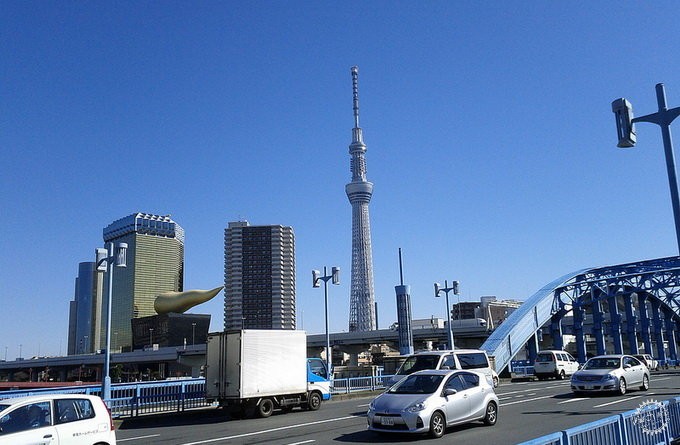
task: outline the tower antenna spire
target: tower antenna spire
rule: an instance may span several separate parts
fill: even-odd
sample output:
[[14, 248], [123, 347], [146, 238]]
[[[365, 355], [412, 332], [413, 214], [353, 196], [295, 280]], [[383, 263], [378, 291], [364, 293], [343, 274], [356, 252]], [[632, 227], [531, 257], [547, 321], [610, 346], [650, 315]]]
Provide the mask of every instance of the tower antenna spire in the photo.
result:
[[359, 109], [358, 86], [358, 66], [352, 66], [351, 69], [353, 88], [353, 102], [354, 124], [354, 128], [359, 128]]

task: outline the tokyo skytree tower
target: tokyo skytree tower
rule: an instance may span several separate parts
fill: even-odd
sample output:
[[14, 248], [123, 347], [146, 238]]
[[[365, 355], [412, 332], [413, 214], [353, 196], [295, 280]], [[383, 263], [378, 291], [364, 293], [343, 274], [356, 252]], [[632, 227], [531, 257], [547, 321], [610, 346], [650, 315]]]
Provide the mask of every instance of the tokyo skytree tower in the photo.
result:
[[358, 75], [358, 67], [354, 66], [351, 70], [353, 85], [353, 103], [354, 125], [352, 132], [352, 141], [348, 148], [351, 158], [350, 165], [352, 176], [352, 181], [346, 185], [345, 190], [352, 207], [352, 258], [349, 331], [368, 331], [376, 329], [376, 322], [370, 225], [368, 206], [372, 196], [373, 184], [366, 179], [366, 162], [365, 158], [366, 146], [363, 142], [362, 130], [359, 126]]

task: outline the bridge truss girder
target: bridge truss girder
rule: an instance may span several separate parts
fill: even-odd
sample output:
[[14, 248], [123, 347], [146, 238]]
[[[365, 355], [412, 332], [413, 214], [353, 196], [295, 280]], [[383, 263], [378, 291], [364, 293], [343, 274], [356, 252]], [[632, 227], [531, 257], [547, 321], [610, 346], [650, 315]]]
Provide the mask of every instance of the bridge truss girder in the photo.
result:
[[[534, 360], [541, 328], [547, 324], [552, 336], [554, 349], [563, 349], [563, 323], [565, 316], [572, 315], [574, 320], [572, 328], [575, 335], [578, 359], [582, 362], [586, 359], [586, 335], [594, 337], [597, 353], [638, 353], [638, 341], [642, 340], [645, 352], [656, 356], [660, 361], [677, 360], [677, 334], [680, 329], [680, 256], [583, 270], [564, 276], [545, 286], [532, 296], [501, 325], [490, 336], [482, 346], [491, 355], [495, 357], [497, 372], [503, 370], [517, 353], [527, 348], [530, 360]], [[584, 322], [589, 313], [592, 320], [591, 332], [585, 332]], [[611, 338], [614, 351], [606, 351], [606, 338]]]

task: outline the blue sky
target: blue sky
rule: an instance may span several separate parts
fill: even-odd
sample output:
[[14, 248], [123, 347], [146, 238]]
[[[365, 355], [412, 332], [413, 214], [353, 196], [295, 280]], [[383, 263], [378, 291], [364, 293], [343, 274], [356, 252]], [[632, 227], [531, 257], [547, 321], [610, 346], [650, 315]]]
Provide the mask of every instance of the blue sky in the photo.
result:
[[[186, 231], [185, 288], [212, 288], [223, 283], [223, 231], [229, 221], [290, 225], [296, 233], [298, 325], [311, 333], [323, 333], [323, 290], [311, 288], [311, 269], [340, 266], [342, 285], [330, 288], [332, 332], [348, 329], [352, 211], [343, 188], [350, 179], [348, 147], [353, 123], [350, 67], [358, 64], [361, 121], [367, 148], [367, 178], [375, 184], [370, 207], [376, 296], [380, 328], [396, 320], [394, 285], [399, 284], [398, 249], [403, 249], [405, 282], [411, 286], [414, 317], [446, 316], [444, 301], [433, 297], [433, 282], [459, 279], [464, 302], [487, 295], [524, 300], [549, 281], [580, 268], [674, 255], [677, 251], [660, 131], [650, 123], [637, 125], [638, 145], [634, 150], [618, 150], [611, 101], [623, 96], [632, 101], [637, 116], [657, 111], [654, 84], [665, 82], [670, 108], [680, 105], [680, 65], [675, 37], [680, 11], [678, 2], [409, 2], [403, 1], [105, 2], [7, 1], [0, 16], [0, 274], [0, 358], [17, 356], [50, 355], [66, 352], [68, 311], [79, 261], [91, 261], [108, 223], [137, 211], [171, 215]], [[193, 311], [212, 314], [212, 330], [222, 329], [222, 294]]]

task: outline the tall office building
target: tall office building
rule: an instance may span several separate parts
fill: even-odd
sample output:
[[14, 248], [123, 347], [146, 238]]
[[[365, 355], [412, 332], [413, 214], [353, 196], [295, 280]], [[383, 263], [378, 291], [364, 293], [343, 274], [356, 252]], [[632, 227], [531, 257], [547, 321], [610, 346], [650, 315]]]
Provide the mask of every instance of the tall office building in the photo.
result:
[[75, 284], [74, 300], [70, 303], [68, 350], [68, 355], [90, 353], [103, 348], [101, 335], [102, 329], [101, 323], [102, 317], [102, 279], [101, 274], [97, 274], [94, 262], [81, 262]]
[[224, 324], [225, 330], [244, 329], [296, 329], [295, 281], [295, 253], [293, 228], [279, 225], [261, 226], [251, 226], [245, 221], [228, 223], [224, 236], [225, 258], [224, 278], [225, 282]]
[[[169, 217], [143, 213], [135, 213], [112, 223], [104, 229], [103, 234], [107, 249], [110, 243], [127, 243], [127, 268], [114, 267], [113, 276], [113, 292], [111, 326], [111, 350], [129, 349], [132, 344], [132, 336], [131, 319], [155, 315], [154, 304], [155, 296], [162, 292], [173, 291], [183, 291], [184, 259], [184, 229]], [[104, 283], [108, 283], [108, 277], [104, 277]], [[105, 294], [108, 299], [108, 285]]]
[[346, 185], [346, 193], [352, 208], [352, 250], [349, 331], [368, 331], [376, 329], [376, 319], [373, 276], [372, 253], [369, 212], [369, 204], [373, 191], [373, 184], [366, 179], [366, 161], [365, 157], [366, 147], [363, 141], [362, 130], [359, 126], [358, 75], [358, 67], [354, 66], [351, 70], [353, 85], [353, 99], [354, 127], [352, 131], [352, 141], [349, 147], [351, 159], [350, 165], [352, 174], [352, 181]]

